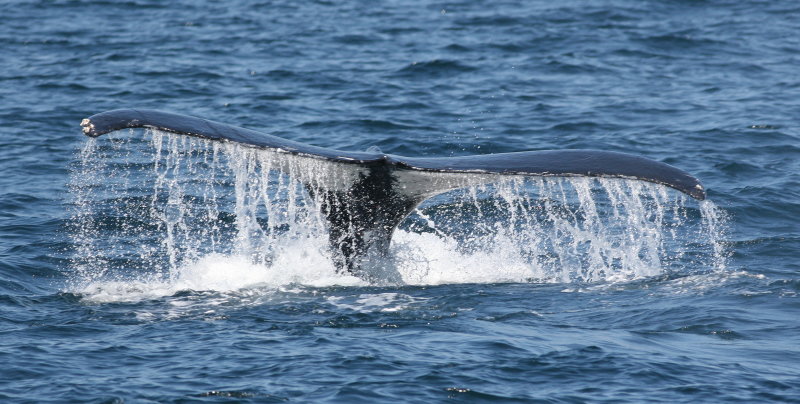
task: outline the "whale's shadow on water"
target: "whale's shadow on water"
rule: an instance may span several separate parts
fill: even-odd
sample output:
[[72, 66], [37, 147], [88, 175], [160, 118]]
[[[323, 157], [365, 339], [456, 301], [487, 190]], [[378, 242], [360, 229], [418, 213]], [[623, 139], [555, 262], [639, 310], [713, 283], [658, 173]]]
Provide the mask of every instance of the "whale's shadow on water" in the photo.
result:
[[[156, 111], [127, 109], [100, 113], [81, 122], [86, 135], [93, 137], [128, 128], [154, 129], [156, 160], [137, 164], [155, 164], [154, 194], [139, 194], [126, 184], [103, 185], [117, 190], [128, 187], [128, 195], [111, 197], [123, 203], [123, 227], [136, 229], [140, 244], [162, 232], [168, 234], [159, 243], [179, 253], [169, 252], [170, 265], [175, 267], [179, 260], [197, 259], [208, 243], [220, 245], [226, 237], [241, 250], [272, 266], [277, 256], [267, 252], [282, 241], [314, 237], [298, 233], [298, 220], [318, 234], [326, 233], [325, 254], [338, 272], [395, 284], [409, 281], [396, 261], [407, 255], [409, 243], [392, 243], [393, 236], [442, 232], [444, 228], [469, 230], [443, 249], [456, 249], [461, 257], [476, 257], [489, 250], [531, 263], [582, 268], [600, 265], [606, 271], [644, 259], [649, 267], [664, 265], [659, 254], [678, 238], [674, 232], [693, 212], [684, 206], [670, 207], [666, 186], [703, 201], [706, 192], [697, 179], [673, 166], [625, 153], [588, 150], [537, 151], [456, 157], [412, 158], [372, 151], [346, 152], [313, 146], [203, 119]], [[191, 164], [192, 146], [180, 152], [177, 148], [193, 137], [212, 153]], [[227, 165], [235, 175], [232, 183], [216, 178], [213, 169], [220, 167], [220, 148], [227, 153]], [[470, 203], [423, 203], [455, 190], [468, 198]], [[82, 240], [102, 238], [102, 224], [83, 224]], [[227, 217], [216, 198], [233, 191], [236, 201]], [[177, 175], [189, 182], [207, 182], [203, 196], [178, 182]], [[85, 187], [77, 204], [100, 211]], [[94, 175], [108, 182], [93, 164], [85, 164], [82, 183]], [[430, 214], [446, 211], [453, 206], [438, 227], [431, 224]], [[127, 259], [140, 261], [144, 255], [131, 245]], [[186, 230], [212, 226], [204, 239]], [[93, 245], [82, 250], [84, 265], [90, 265]], [[516, 197], [532, 188], [538, 188], [539, 198]], [[603, 197], [592, 196], [592, 180], [601, 185]], [[197, 214], [198, 208], [180, 207], [191, 203], [205, 206], [205, 214]], [[501, 210], [511, 214], [504, 220], [489, 212]], [[83, 157], [90, 160], [98, 151], [89, 149]], [[278, 200], [293, 206], [279, 208]], [[423, 243], [439, 243], [438, 239], [426, 239]], [[157, 216], [157, 220], [143, 220], [146, 216]], [[78, 214], [78, 221], [92, 215]], [[597, 211], [607, 209], [607, 217]], [[259, 234], [263, 242], [253, 242]]]

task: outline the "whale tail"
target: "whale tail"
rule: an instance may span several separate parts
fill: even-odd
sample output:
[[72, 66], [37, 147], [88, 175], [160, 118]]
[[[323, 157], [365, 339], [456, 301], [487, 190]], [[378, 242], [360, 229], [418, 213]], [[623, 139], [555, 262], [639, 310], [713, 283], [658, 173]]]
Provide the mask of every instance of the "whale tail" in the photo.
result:
[[288, 164], [278, 164], [276, 168], [287, 173], [293, 172], [315, 200], [328, 225], [330, 245], [337, 268], [356, 273], [368, 253], [386, 254], [395, 228], [416, 206], [429, 197], [454, 189], [476, 184], [494, 182], [511, 175], [542, 176], [580, 176], [636, 179], [661, 184], [678, 190], [700, 200], [705, 199], [705, 190], [697, 179], [685, 172], [668, 164], [624, 153], [589, 150], [534, 151], [457, 157], [413, 158], [375, 152], [348, 152], [308, 145], [251, 130], [193, 117], [151, 110], [120, 109], [101, 113], [82, 120], [83, 134], [94, 137], [125, 128], [147, 128], [223, 142], [236, 142], [251, 147], [268, 150], [287, 157], [284, 161], [295, 159], [310, 159], [325, 166], [327, 175], [321, 176], [289, 170]]

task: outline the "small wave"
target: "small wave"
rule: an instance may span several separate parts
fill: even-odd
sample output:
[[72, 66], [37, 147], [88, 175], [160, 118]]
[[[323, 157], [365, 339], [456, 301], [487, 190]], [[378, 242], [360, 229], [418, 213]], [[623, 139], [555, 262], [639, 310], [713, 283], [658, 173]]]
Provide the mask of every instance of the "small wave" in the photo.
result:
[[450, 75], [471, 72], [477, 70], [473, 67], [454, 60], [438, 59], [421, 62], [414, 62], [397, 71], [395, 75], [399, 77], [418, 79], [446, 77]]
[[423, 130], [428, 131], [433, 129], [429, 127], [407, 125], [385, 120], [363, 119], [350, 119], [348, 120], [308, 121], [301, 124], [298, 128], [306, 129], [310, 128], [341, 129], [341, 130], [355, 128], [362, 130], [398, 131], [411, 130]]
[[703, 37], [690, 33], [682, 33], [672, 33], [648, 36], [638, 41], [650, 47], [657, 49], [681, 51], [688, 49], [695, 49], [713, 46], [721, 46], [726, 43]]
[[345, 35], [335, 36], [333, 39], [334, 42], [351, 45], [360, 45], [369, 44], [377, 41], [378, 38], [357, 34], [349, 34]]
[[599, 74], [613, 72], [613, 70], [606, 66], [600, 65], [595, 65], [588, 62], [569, 61], [569, 59], [563, 59], [559, 57], [559, 59], [550, 61], [545, 64], [544, 68], [554, 73], [563, 74], [585, 74], [583, 73]]
[[579, 121], [577, 122], [568, 122], [556, 124], [550, 127], [549, 129], [555, 131], [574, 133], [584, 133], [587, 131], [595, 131], [599, 129], [613, 129], [607, 125], [606, 125], [591, 121]]
[[468, 27], [483, 26], [499, 27], [506, 26], [517, 26], [532, 22], [533, 18], [524, 18], [502, 15], [492, 15], [488, 16], [478, 16], [474, 17], [457, 19], [454, 24]]
[[782, 127], [778, 125], [764, 124], [754, 124], [747, 127], [747, 128], [751, 129], [768, 130], [780, 129]]
[[328, 303], [336, 307], [337, 311], [348, 310], [362, 313], [377, 312], [381, 312], [388, 313], [401, 311], [409, 308], [409, 306], [423, 302], [427, 300], [423, 298], [410, 296], [405, 294], [393, 292], [384, 292], [386, 293], [368, 294], [360, 294], [356, 296], [331, 296], [327, 298]]
[[[287, 82], [295, 85], [300, 84], [307, 87], [319, 89], [343, 89], [348, 88], [353, 83], [340, 77], [317, 71], [307, 71], [279, 69], [267, 71], [264, 75], [271, 80]], [[261, 75], [256, 72], [251, 72], [251, 75]]]
[[449, 51], [458, 52], [468, 52], [472, 50], [470, 47], [461, 44], [453, 43], [443, 47], [442, 49]]

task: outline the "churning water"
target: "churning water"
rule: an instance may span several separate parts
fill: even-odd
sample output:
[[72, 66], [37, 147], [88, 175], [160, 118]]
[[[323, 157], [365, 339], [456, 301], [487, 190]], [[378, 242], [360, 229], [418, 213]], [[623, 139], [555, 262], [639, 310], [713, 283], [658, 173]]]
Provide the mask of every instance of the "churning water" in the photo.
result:
[[504, 176], [470, 181], [470, 175], [441, 173], [442, 179], [465, 188], [440, 194], [424, 202], [398, 227], [388, 257], [374, 255], [358, 278], [334, 267], [330, 255], [326, 224], [315, 200], [302, 184], [330, 184], [342, 175], [331, 162], [273, 151], [147, 130], [142, 134], [131, 132], [87, 141], [70, 180], [74, 199], [73, 236], [76, 247], [74, 287], [89, 299], [122, 300], [173, 294], [181, 290], [233, 290], [256, 286], [278, 287], [293, 284], [322, 286], [341, 285], [431, 285], [449, 283], [544, 282], [613, 282], [698, 269], [723, 270], [726, 262], [720, 241], [724, 223], [712, 202], [697, 202], [666, 187], [639, 181], [615, 179]]

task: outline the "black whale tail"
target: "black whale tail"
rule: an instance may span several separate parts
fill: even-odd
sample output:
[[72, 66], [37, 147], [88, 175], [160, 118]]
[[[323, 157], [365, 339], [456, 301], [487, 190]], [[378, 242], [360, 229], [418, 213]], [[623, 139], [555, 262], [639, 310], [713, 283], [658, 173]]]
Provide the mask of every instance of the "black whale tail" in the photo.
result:
[[705, 190], [696, 178], [671, 165], [624, 153], [588, 150], [537, 151], [441, 158], [411, 158], [375, 152], [348, 152], [314, 146], [288, 140], [251, 130], [193, 117], [150, 110], [121, 109], [100, 113], [82, 121], [83, 133], [92, 137], [127, 128], [147, 128], [225, 142], [234, 142], [302, 159], [313, 159], [328, 167], [333, 179], [301, 174], [299, 179], [317, 202], [328, 223], [330, 244], [337, 267], [356, 273], [366, 254], [372, 251], [382, 255], [387, 252], [395, 228], [419, 203], [434, 195], [473, 184], [497, 181], [499, 175], [612, 177], [642, 180], [671, 187], [700, 200], [705, 199]]

